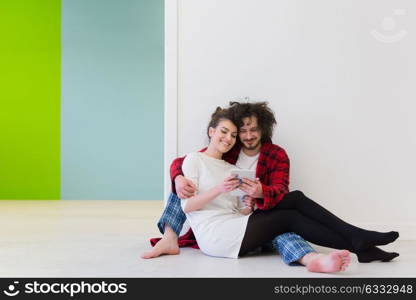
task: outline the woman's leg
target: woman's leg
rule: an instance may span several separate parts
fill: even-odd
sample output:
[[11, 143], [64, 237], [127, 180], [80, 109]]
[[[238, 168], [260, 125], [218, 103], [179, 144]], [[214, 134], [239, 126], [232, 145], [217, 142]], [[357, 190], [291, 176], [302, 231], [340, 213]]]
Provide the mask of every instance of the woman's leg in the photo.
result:
[[280, 234], [287, 232], [294, 232], [300, 235], [307, 240], [315, 244], [331, 248], [352, 250], [352, 245], [341, 236], [335, 232], [320, 223], [313, 220], [301, 214], [295, 210], [284, 210], [275, 208], [267, 211], [256, 210], [249, 218], [245, 234], [241, 246], [239, 255], [243, 255], [251, 251]]
[[377, 247], [373, 246], [363, 251], [360, 251], [356, 253], [359, 262], [362, 263], [368, 263], [374, 261], [378, 261], [387, 262], [399, 256], [399, 253], [393, 252], [388, 252], [384, 251]]
[[307, 197], [300, 191], [294, 191], [287, 194], [278, 204], [276, 208], [281, 209], [295, 209], [303, 215], [320, 223], [340, 234], [347, 240], [351, 242], [354, 251], [364, 251], [375, 245], [385, 245], [394, 241], [398, 237], [398, 233], [394, 231], [384, 233], [373, 231], [365, 230], [345, 222], [312, 200]]

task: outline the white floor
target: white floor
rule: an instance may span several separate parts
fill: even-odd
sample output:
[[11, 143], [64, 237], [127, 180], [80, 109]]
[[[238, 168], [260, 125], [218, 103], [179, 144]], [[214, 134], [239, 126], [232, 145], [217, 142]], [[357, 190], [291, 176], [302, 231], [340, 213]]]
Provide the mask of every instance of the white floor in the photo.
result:
[[[140, 253], [150, 249], [149, 237], [161, 236], [155, 226], [163, 207], [162, 201], [62, 201], [0, 201], [0, 277], [177, 277], [416, 277], [416, 256], [414, 252], [416, 241], [399, 240], [383, 249], [399, 252], [400, 256], [392, 262], [386, 263], [376, 262], [368, 264], [359, 264], [354, 254], [352, 264], [346, 272], [335, 274], [322, 274], [310, 273], [303, 267], [290, 267], [281, 262], [279, 255], [258, 255], [237, 259], [224, 259], [205, 256], [198, 249], [182, 248], [180, 255], [165, 256], [150, 260], [144, 260], [139, 257]], [[320, 251], [328, 252], [328, 248], [314, 247]]]

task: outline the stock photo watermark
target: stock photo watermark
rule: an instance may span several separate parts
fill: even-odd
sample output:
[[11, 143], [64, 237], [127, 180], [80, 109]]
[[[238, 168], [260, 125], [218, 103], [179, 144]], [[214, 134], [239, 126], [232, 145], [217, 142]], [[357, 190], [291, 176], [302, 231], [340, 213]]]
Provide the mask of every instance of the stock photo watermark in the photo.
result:
[[404, 39], [408, 33], [405, 28], [399, 28], [398, 22], [399, 18], [400, 18], [406, 15], [406, 9], [393, 9], [393, 16], [385, 16], [382, 20], [380, 24], [380, 28], [376, 29], [372, 29], [370, 32], [373, 37], [380, 42], [385, 43], [396, 43]]
[[108, 283], [104, 281], [94, 283], [84, 282], [85, 281], [68, 283], [58, 282], [40, 282], [36, 280], [31, 282], [27, 282], [19, 286], [19, 281], [14, 281], [13, 284], [9, 284], [6, 289], [3, 290], [4, 295], [11, 297], [19, 295], [20, 293], [28, 295], [33, 294], [64, 294], [73, 297], [78, 294], [123, 294], [127, 293], [127, 283]]

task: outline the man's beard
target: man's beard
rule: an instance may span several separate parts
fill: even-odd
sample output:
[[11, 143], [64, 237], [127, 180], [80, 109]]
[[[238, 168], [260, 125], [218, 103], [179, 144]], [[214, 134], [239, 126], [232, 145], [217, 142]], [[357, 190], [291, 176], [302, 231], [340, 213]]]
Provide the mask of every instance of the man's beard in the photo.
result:
[[243, 143], [244, 148], [248, 150], [253, 150], [257, 148], [260, 143], [260, 140], [257, 140], [259, 141], [251, 146], [247, 146], [247, 144], [245, 143]]

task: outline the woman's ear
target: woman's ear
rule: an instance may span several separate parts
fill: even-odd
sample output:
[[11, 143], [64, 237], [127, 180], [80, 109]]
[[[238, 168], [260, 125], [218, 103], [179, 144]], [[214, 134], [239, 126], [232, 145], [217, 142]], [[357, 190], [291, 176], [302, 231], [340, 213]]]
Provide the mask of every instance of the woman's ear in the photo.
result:
[[209, 127], [209, 129], [208, 134], [210, 139], [211, 139], [215, 132], [215, 128], [211, 127]]

